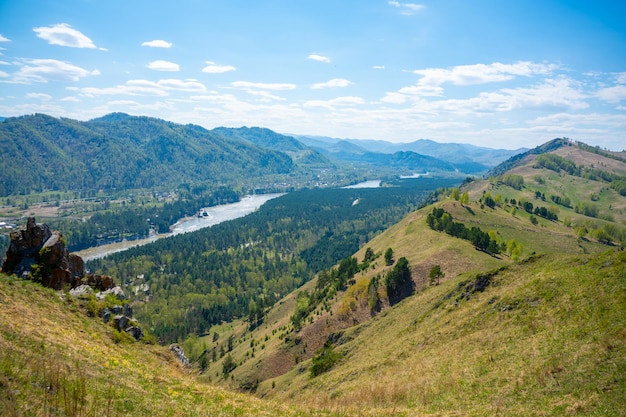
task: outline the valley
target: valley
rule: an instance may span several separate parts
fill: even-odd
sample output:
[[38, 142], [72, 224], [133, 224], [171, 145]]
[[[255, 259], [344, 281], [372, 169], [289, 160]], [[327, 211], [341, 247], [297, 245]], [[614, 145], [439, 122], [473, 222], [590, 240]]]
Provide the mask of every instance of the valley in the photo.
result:
[[[6, 313], [0, 314], [0, 405], [15, 415], [37, 415], [53, 409], [52, 415], [148, 415], [155, 404], [167, 415], [406, 415], [620, 415], [626, 393], [626, 258], [626, 155], [562, 138], [517, 154], [489, 168], [483, 177], [457, 171], [453, 161], [440, 163], [405, 150], [374, 156], [369, 149], [364, 156], [336, 151], [311, 148], [292, 138], [264, 129], [216, 129], [213, 133], [118, 113], [80, 127], [110, 133], [112, 123], [131, 137], [137, 129], [178, 132], [178, 145], [187, 147], [182, 131], [189, 131], [199, 147], [204, 140], [246, 142], [263, 159], [286, 162], [288, 169], [258, 165], [258, 175], [215, 178], [182, 177], [161, 189], [141, 188], [117, 189], [103, 183], [79, 192], [50, 183], [35, 192], [6, 194], [5, 218], [16, 225], [35, 203], [53, 206], [37, 212], [39, 219], [61, 230], [70, 250], [83, 256], [86, 268], [100, 276], [114, 276], [145, 335], [137, 342], [101, 322], [104, 306], [118, 301], [96, 299], [95, 295], [70, 296], [68, 287], [56, 292], [15, 276], [0, 276], [0, 303]], [[78, 129], [77, 121], [53, 121], [41, 116], [33, 120], [55, 128]], [[189, 367], [177, 363], [167, 346], [179, 343], [190, 361]], [[111, 238], [131, 247], [97, 245]], [[214, 150], [195, 154], [202, 162]]]

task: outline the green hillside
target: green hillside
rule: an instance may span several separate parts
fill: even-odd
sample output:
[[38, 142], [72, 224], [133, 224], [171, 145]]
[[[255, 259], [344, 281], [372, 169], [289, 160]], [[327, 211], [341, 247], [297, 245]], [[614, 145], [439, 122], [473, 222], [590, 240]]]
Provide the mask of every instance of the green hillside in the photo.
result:
[[0, 411], [3, 416], [250, 416], [309, 416], [330, 414], [258, 399], [199, 382], [194, 372], [183, 368], [166, 347], [134, 343], [115, 342], [114, 330], [99, 319], [88, 317], [87, 310], [76, 300], [62, 301], [56, 293], [32, 282], [0, 275]]
[[260, 148], [250, 143], [225, 137], [195, 125], [181, 125], [154, 118], [129, 116], [125, 114], [113, 114], [85, 122], [37, 114], [15, 118], [9, 118], [0, 123], [0, 153], [4, 160], [0, 168], [0, 176], [5, 179], [0, 185], [1, 196], [50, 190], [111, 190], [164, 187], [174, 188], [183, 183], [204, 182], [218, 185], [249, 178], [291, 173], [295, 168], [293, 160], [285, 153]]
[[[263, 325], [251, 331], [247, 322], [235, 322], [212, 329], [219, 338], [200, 338], [192, 347], [202, 343], [207, 353], [219, 350], [227, 338], [232, 351], [206, 363], [205, 377], [232, 388], [256, 391], [259, 396], [339, 410], [374, 410], [409, 415], [621, 415], [626, 389], [624, 374], [626, 367], [626, 259], [624, 252], [626, 198], [599, 174], [594, 179], [583, 174], [592, 164], [614, 174], [614, 179], [626, 172], [619, 155], [604, 156], [573, 144], [547, 150], [581, 168], [577, 173], [556, 172], [537, 164], [536, 157], [547, 152], [535, 152], [498, 177], [466, 183], [462, 188], [441, 193], [439, 202], [414, 212], [369, 242], [354, 256], [358, 271], [335, 290], [320, 283], [338, 275], [322, 274], [272, 308]], [[409, 262], [414, 294], [397, 303], [390, 300], [386, 278], [403, 257]], [[483, 233], [493, 244], [482, 247], [469, 237], [455, 237], [453, 226], [439, 231], [428, 226], [428, 218], [437, 208], [457, 224]], [[435, 266], [444, 274], [438, 286], [429, 278]], [[554, 203], [552, 195], [570, 198], [570, 207]], [[395, 264], [387, 266], [383, 254], [391, 247]], [[583, 209], [587, 201], [599, 210], [591, 217]], [[227, 374], [222, 373], [225, 361], [233, 362]], [[366, 263], [366, 251], [375, 255]], [[340, 275], [344, 262], [334, 271]]]

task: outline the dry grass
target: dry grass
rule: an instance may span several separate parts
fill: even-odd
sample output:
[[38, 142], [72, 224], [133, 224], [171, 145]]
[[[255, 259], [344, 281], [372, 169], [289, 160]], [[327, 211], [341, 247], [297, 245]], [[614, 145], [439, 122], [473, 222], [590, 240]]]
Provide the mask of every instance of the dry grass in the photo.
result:
[[623, 253], [610, 253], [594, 258], [547, 256], [529, 264], [513, 266], [497, 275], [493, 284], [485, 292], [457, 302], [459, 278], [410, 298], [372, 320], [353, 329], [353, 339], [338, 348], [346, 355], [342, 365], [312, 380], [308, 375], [293, 371], [280, 379], [272, 395], [283, 400], [342, 410], [382, 410], [389, 414], [424, 415], [623, 415], [626, 395], [626, 286], [624, 279], [626, 258]]
[[0, 276], [0, 408], [2, 416], [241, 416], [264, 415], [268, 416], [321, 415], [319, 411], [262, 400], [199, 382], [195, 373], [181, 369], [166, 348], [133, 343], [119, 345], [112, 342], [111, 328], [96, 319], [89, 318], [76, 302], [61, 301], [57, 294], [31, 282]]

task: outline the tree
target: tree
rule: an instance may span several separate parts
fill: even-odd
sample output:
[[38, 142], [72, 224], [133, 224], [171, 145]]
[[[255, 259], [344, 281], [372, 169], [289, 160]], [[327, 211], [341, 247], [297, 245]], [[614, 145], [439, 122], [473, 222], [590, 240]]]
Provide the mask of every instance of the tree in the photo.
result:
[[363, 261], [364, 263], [373, 261], [375, 258], [375, 254], [371, 247], [368, 247], [366, 250]]
[[441, 279], [445, 277], [445, 273], [442, 272], [440, 265], [436, 265], [431, 268], [429, 275], [430, 281], [430, 285], [439, 285]]
[[385, 278], [385, 285], [390, 303], [393, 304], [400, 301], [406, 297], [413, 294], [415, 288], [412, 278], [408, 260], [404, 256], [398, 260], [396, 265], [387, 274]]
[[386, 264], [387, 265], [389, 266], [393, 264], [394, 262], [393, 256], [393, 252], [392, 248], [388, 248], [385, 252], [384, 257]]
[[467, 191], [465, 191], [461, 196], [459, 201], [460, 201], [461, 204], [469, 204], [469, 195]]
[[228, 375], [229, 373], [233, 371], [236, 367], [237, 366], [232, 357], [230, 353], [224, 358], [223, 365], [223, 367], [222, 371], [224, 376]]
[[451, 198], [457, 201], [459, 201], [460, 197], [460, 192], [459, 188], [453, 188], [450, 195]]

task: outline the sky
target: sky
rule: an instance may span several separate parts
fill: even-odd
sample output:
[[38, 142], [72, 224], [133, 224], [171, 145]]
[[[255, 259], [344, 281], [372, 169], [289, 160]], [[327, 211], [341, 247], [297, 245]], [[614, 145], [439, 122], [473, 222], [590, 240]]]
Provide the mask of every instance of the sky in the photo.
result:
[[178, 123], [193, 123], [207, 128], [257, 126], [288, 134], [410, 142], [420, 138], [508, 149], [536, 146], [560, 136], [617, 151], [626, 150], [626, 1], [487, 0], [433, 0], [414, 2], [375, 0], [0, 0], [0, 116], [6, 117], [40, 113], [86, 121], [113, 112], [155, 117]]

